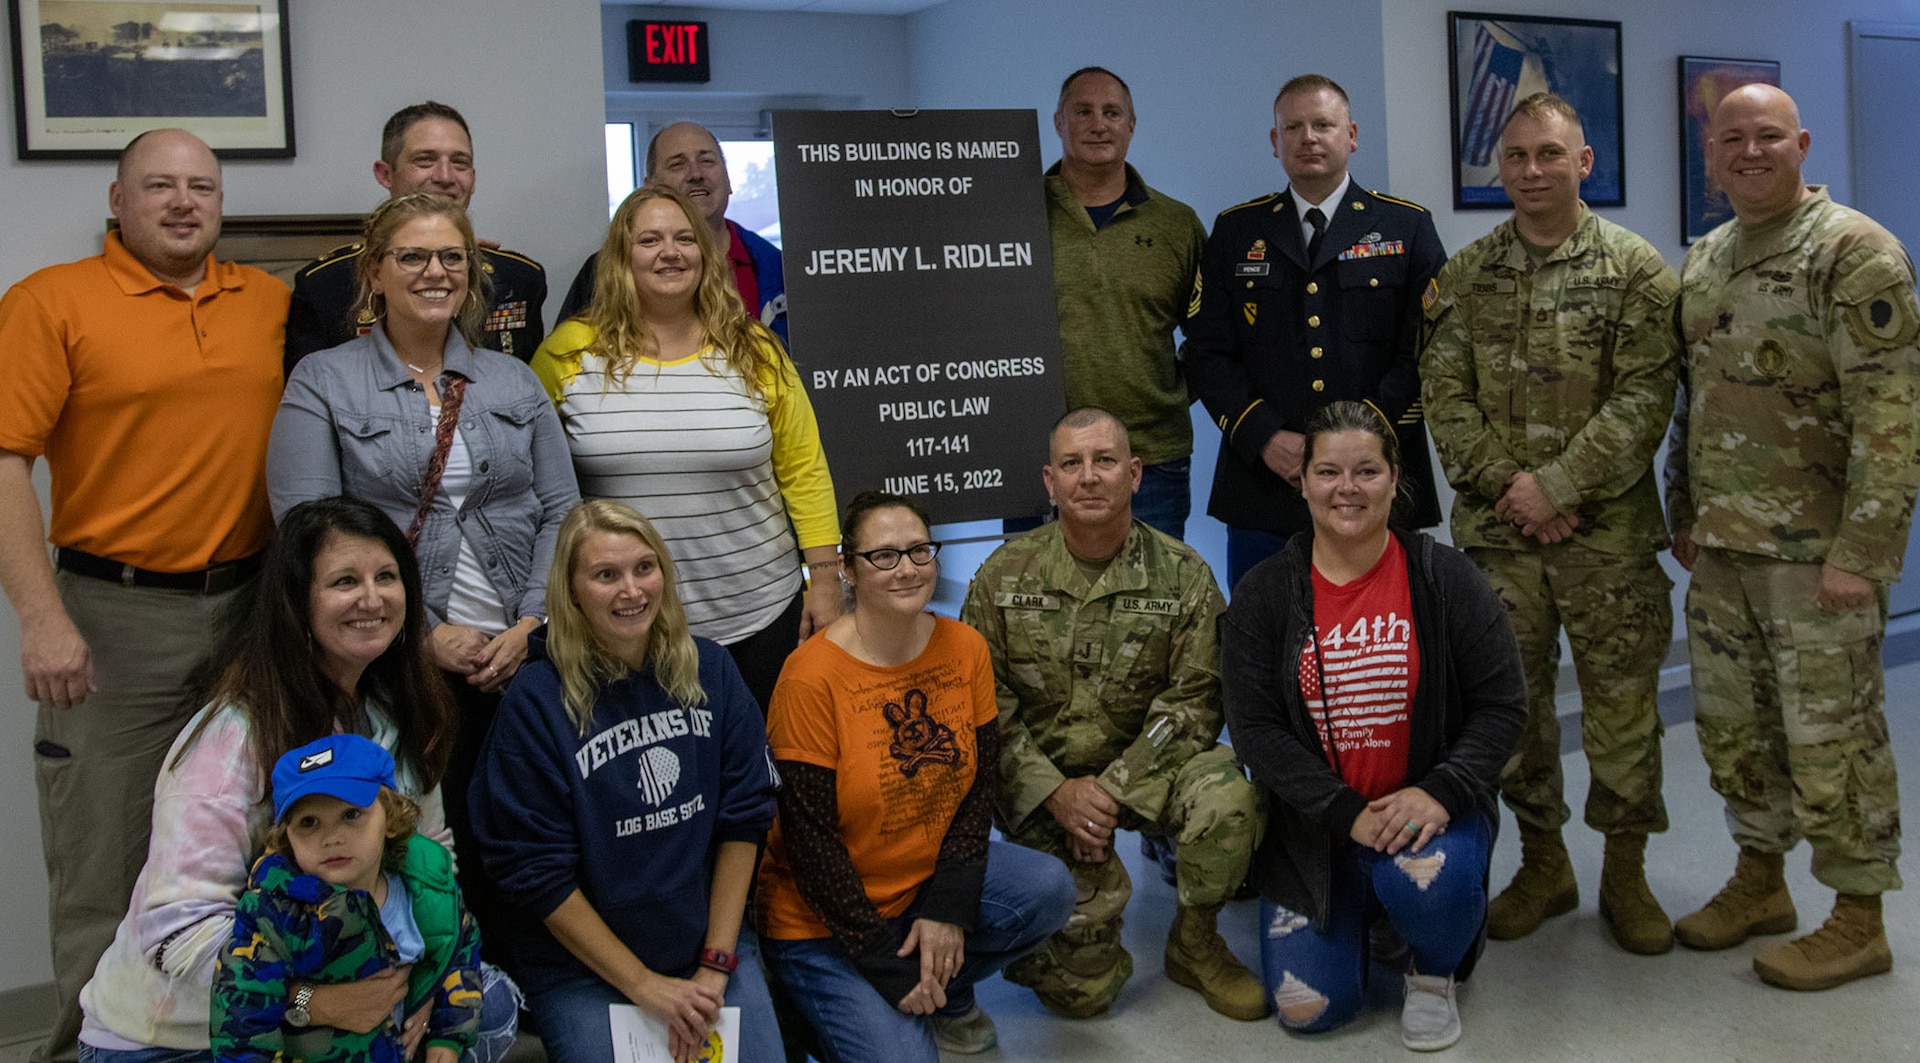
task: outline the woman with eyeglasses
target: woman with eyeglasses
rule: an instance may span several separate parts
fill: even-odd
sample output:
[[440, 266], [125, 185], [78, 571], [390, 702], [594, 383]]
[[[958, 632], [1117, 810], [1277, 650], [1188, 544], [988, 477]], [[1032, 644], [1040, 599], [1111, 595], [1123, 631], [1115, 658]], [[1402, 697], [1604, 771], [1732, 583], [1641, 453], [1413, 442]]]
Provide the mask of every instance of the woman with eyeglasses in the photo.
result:
[[[478, 348], [484, 304], [484, 276], [476, 273], [475, 240], [465, 211], [453, 198], [415, 192], [388, 200], [370, 215], [357, 268], [358, 304], [375, 322], [368, 334], [301, 360], [291, 373], [270, 436], [267, 460], [268, 497], [276, 519], [302, 501], [344, 494], [372, 503], [404, 530], [418, 557], [432, 653], [454, 693], [460, 719], [445, 783], [447, 817], [458, 846], [470, 836], [466, 786], [503, 688], [526, 657], [527, 636], [543, 620], [545, 588], [561, 521], [579, 496], [559, 420], [532, 371], [511, 356]], [[499, 907], [495, 895], [470, 859], [461, 867], [461, 885], [485, 934]]]
[[994, 677], [985, 640], [966, 625], [927, 613], [939, 574], [925, 512], [902, 496], [865, 491], [851, 502], [845, 515], [842, 577], [851, 588], [855, 607], [789, 656], [773, 696], [768, 738], [783, 781], [777, 819], [760, 877], [757, 904], [764, 964], [811, 1026], [825, 1058], [840, 1063], [914, 1061], [937, 1063], [938, 1051], [985, 1052], [997, 1042], [991, 1021], [974, 1001], [974, 984], [1038, 946], [1063, 924], [1076, 903], [1074, 883], [1061, 861], [1042, 852], [988, 840], [1000, 750]]
[[[802, 641], [840, 615], [835, 496], [812, 408], [795, 366], [775, 334], [747, 312], [734, 285], [725, 250], [684, 193], [659, 186], [634, 191], [616, 211], [596, 261], [594, 298], [585, 314], [560, 325], [531, 360], [558, 409], [582, 487], [588, 496], [622, 501], [646, 515], [664, 536], [681, 577], [681, 594], [693, 634], [725, 645], [764, 712], [785, 657]], [[803, 594], [802, 562], [815, 578]]]

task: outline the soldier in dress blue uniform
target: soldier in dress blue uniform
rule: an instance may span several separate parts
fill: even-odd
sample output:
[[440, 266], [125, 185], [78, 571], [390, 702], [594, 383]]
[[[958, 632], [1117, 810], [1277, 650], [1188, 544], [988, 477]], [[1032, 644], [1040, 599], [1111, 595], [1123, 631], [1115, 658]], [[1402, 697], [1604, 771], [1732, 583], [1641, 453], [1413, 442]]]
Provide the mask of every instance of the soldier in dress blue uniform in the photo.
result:
[[1186, 325], [1185, 357], [1190, 378], [1223, 436], [1207, 512], [1228, 525], [1228, 585], [1311, 523], [1299, 489], [1304, 426], [1312, 412], [1338, 399], [1368, 402], [1379, 408], [1397, 433], [1403, 460], [1403, 497], [1395, 519], [1406, 526], [1431, 527], [1441, 521], [1420, 400], [1417, 360], [1423, 297], [1446, 258], [1429, 214], [1416, 204], [1359, 188], [1349, 177], [1346, 160], [1358, 145], [1346, 91], [1324, 75], [1302, 75], [1287, 82], [1277, 96], [1271, 142], [1290, 180], [1288, 189], [1231, 208], [1218, 216], [1203, 256], [1200, 293]]
[[[414, 192], [446, 194], [467, 208], [474, 188], [475, 170], [471, 136], [464, 118], [454, 108], [431, 100], [401, 109], [388, 120], [383, 130], [381, 158], [372, 165], [375, 178], [394, 197]], [[331, 251], [296, 272], [285, 340], [285, 369], [288, 373], [307, 354], [337, 346], [372, 329], [371, 309], [357, 305], [355, 266], [363, 244], [356, 242]], [[547, 291], [544, 267], [529, 257], [494, 246], [484, 246], [479, 256], [479, 276], [487, 297], [484, 346], [527, 361], [545, 335], [542, 313]]]

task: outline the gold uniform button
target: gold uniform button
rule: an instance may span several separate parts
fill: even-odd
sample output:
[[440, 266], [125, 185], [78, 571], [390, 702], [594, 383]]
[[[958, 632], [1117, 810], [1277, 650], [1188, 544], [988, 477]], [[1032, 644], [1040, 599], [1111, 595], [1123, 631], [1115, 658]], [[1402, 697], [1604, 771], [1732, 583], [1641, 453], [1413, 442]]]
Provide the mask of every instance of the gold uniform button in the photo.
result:
[[1379, 286], [1379, 282], [1378, 278], [1369, 278], [1369, 286], [1377, 288]]
[[1250, 280], [1245, 283], [1246, 288], [1251, 289], [1256, 285], [1253, 281]]
[[1310, 356], [1315, 359], [1321, 359], [1324, 355], [1324, 348], [1317, 346], [1311, 348], [1310, 352]]
[[1307, 323], [1310, 327], [1317, 328], [1320, 324], [1320, 318], [1316, 315], [1310, 315], [1307, 319]]
[[1306, 291], [1308, 295], [1317, 294], [1318, 288], [1317, 282], [1309, 282], [1306, 287]]
[[1316, 379], [1312, 383], [1312, 390], [1316, 392], [1324, 391], [1325, 384], [1323, 380]]

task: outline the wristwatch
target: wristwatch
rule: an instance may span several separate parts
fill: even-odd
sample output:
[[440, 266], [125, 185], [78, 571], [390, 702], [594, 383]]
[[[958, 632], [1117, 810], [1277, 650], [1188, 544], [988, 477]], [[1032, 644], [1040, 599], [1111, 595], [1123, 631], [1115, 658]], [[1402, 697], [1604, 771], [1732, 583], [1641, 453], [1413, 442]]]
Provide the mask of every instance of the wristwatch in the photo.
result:
[[311, 984], [302, 984], [294, 993], [284, 1015], [284, 1020], [287, 1025], [299, 1028], [308, 1027], [312, 1021], [308, 1007], [315, 990]]

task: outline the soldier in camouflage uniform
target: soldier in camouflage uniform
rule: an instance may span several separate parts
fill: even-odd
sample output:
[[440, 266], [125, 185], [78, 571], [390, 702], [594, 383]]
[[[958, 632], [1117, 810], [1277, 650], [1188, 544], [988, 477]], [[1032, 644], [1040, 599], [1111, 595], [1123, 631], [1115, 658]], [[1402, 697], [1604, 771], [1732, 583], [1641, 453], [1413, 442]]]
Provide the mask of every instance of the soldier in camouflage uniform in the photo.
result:
[[1883, 703], [1881, 651], [1890, 583], [1899, 577], [1920, 477], [1920, 355], [1914, 267], [1900, 243], [1880, 225], [1801, 182], [1801, 167], [1810, 139], [1789, 96], [1770, 86], [1748, 86], [1729, 95], [1714, 112], [1708, 159], [1737, 216], [1692, 246], [1685, 262], [1679, 312], [1688, 382], [1669, 450], [1669, 494], [1676, 556], [1693, 571], [1686, 607], [1699, 742], [1740, 852], [1734, 876], [1717, 896], [1674, 928], [1683, 945], [1708, 949], [1732, 947], [1752, 933], [1785, 933], [1798, 923], [1782, 874], [1783, 854], [1804, 836], [1812, 843], [1814, 876], [1839, 892], [1832, 915], [1818, 932], [1758, 953], [1752, 965], [1763, 980], [1791, 989], [1821, 989], [1892, 968], [1881, 918], [1880, 893], [1898, 888], [1899, 798]]
[[1083, 407], [1064, 416], [1052, 433], [1045, 477], [1060, 518], [1002, 546], [980, 567], [971, 585], [961, 617], [984, 635], [992, 652], [1003, 740], [999, 825], [1008, 838], [1065, 859], [1080, 888], [1080, 903], [1064, 928], [1037, 953], [1005, 969], [1009, 980], [1029, 986], [1054, 1012], [1077, 1018], [1105, 1013], [1133, 970], [1120, 938], [1122, 914], [1133, 888], [1112, 844], [1118, 828], [1163, 833], [1175, 839], [1178, 907], [1166, 949], [1164, 966], [1171, 980], [1200, 992], [1213, 1010], [1240, 1020], [1259, 1019], [1270, 1012], [1262, 987], [1215, 930], [1218, 911], [1245, 877], [1261, 825], [1256, 798], [1231, 749], [1217, 742], [1223, 725], [1215, 622], [1225, 606], [1211, 571], [1193, 549], [1132, 519], [1131, 496], [1141, 480], [1141, 461], [1132, 456], [1125, 427], [1106, 411]]
[[1576, 112], [1560, 98], [1541, 93], [1518, 103], [1502, 135], [1501, 176], [1516, 211], [1512, 218], [1450, 259], [1426, 300], [1428, 338], [1420, 366], [1428, 421], [1448, 479], [1457, 490], [1450, 521], [1454, 541], [1476, 561], [1507, 606], [1525, 663], [1530, 705], [1527, 728], [1502, 777], [1502, 794], [1519, 821], [1523, 851], [1521, 870], [1489, 907], [1489, 936], [1508, 940], [1530, 934], [1545, 918], [1577, 908], [1579, 892], [1560, 832], [1571, 813], [1564, 799], [1555, 698], [1560, 626], [1566, 629], [1581, 690], [1582, 744], [1592, 771], [1584, 821], [1607, 836], [1598, 908], [1622, 947], [1646, 955], [1671, 949], [1672, 925], [1645, 883], [1644, 852], [1648, 833], [1665, 830], [1657, 680], [1672, 634], [1671, 585], [1656, 556], [1668, 544], [1652, 460], [1670, 419], [1677, 369], [1671, 316], [1678, 283], [1655, 249], [1643, 239], [1592, 214], [1577, 194], [1593, 162]]

